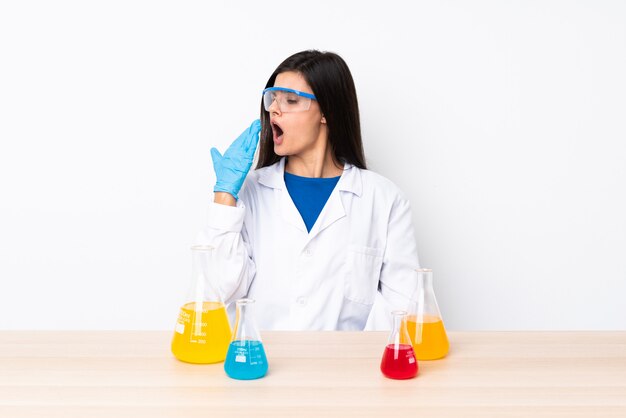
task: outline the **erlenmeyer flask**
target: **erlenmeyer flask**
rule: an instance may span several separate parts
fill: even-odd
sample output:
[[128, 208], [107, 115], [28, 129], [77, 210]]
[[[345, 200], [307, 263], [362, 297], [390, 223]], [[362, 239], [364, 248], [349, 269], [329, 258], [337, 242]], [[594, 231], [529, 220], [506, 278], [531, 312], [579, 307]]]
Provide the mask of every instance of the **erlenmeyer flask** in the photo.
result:
[[231, 330], [225, 307], [219, 294], [219, 272], [216, 267], [214, 256], [214, 247], [203, 245], [191, 246], [192, 254], [192, 281], [189, 294], [180, 311], [172, 341], [172, 352], [179, 360], [191, 363], [215, 363], [224, 361], [231, 337]]
[[419, 360], [431, 360], [443, 358], [447, 355], [449, 348], [449, 343], [441, 315], [437, 303], [433, 287], [433, 282], [432, 269], [423, 269], [417, 269], [417, 287], [411, 301], [407, 318], [407, 327], [416, 355]]
[[229, 347], [224, 367], [228, 376], [235, 379], [247, 380], [261, 378], [267, 373], [268, 367], [267, 359], [262, 342], [255, 323], [252, 310], [255, 301], [252, 299], [240, 299], [236, 301], [236, 321], [232, 341]]
[[418, 366], [407, 330], [405, 321], [407, 313], [406, 311], [392, 311], [393, 323], [393, 327], [388, 339], [382, 359], [381, 364], [381, 371], [386, 377], [394, 379], [407, 379], [415, 377], [418, 372]]

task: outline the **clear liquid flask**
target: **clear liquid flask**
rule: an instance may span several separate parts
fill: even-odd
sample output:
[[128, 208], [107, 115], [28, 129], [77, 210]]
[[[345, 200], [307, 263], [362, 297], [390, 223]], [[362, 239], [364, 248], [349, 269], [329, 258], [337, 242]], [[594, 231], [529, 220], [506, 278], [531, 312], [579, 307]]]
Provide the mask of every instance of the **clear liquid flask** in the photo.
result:
[[192, 363], [216, 363], [224, 361], [232, 334], [225, 307], [218, 292], [219, 286], [218, 282], [219, 276], [214, 257], [214, 247], [202, 245], [192, 246], [192, 282], [187, 299], [181, 308], [176, 324], [171, 346], [172, 352], [176, 358], [182, 361]]
[[449, 343], [442, 318], [437, 303], [433, 287], [433, 280], [432, 269], [417, 269], [418, 284], [411, 301], [407, 318], [407, 327], [413, 346], [416, 355], [419, 360], [430, 360], [439, 359], [445, 357], [449, 350]]
[[382, 359], [380, 368], [383, 374], [387, 377], [393, 379], [409, 379], [415, 377], [418, 372], [418, 364], [406, 327], [406, 311], [392, 311], [393, 323], [393, 327], [388, 339]]
[[268, 364], [267, 359], [263, 345], [255, 324], [252, 309], [254, 305], [254, 299], [241, 299], [236, 301], [236, 320], [233, 339], [229, 346], [224, 368], [228, 376], [234, 379], [248, 380], [264, 377], [268, 370]]

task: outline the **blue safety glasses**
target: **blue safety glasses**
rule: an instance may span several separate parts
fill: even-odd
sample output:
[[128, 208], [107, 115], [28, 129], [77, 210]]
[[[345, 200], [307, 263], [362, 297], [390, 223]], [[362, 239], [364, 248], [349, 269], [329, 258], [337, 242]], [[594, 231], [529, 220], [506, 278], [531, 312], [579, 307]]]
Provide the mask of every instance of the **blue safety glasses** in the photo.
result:
[[265, 110], [268, 111], [275, 100], [281, 113], [307, 111], [310, 107], [312, 100], [316, 100], [316, 97], [312, 94], [281, 87], [270, 87], [263, 90], [263, 102]]

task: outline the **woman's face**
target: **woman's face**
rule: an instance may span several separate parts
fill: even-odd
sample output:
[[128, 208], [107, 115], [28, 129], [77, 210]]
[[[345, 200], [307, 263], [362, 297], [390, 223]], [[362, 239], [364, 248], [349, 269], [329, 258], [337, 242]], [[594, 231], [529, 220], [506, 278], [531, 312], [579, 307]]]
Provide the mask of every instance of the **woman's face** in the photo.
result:
[[[327, 138], [327, 129], [326, 122], [320, 111], [319, 105], [316, 100], [312, 100], [309, 110], [304, 111], [283, 113], [275, 100], [269, 108], [270, 120], [273, 133], [274, 152], [280, 156], [298, 155], [302, 156], [316, 151], [325, 149]], [[300, 73], [291, 71], [287, 71], [277, 75], [275, 80], [274, 87], [282, 87], [296, 90], [307, 93], [313, 94], [312, 90]]]

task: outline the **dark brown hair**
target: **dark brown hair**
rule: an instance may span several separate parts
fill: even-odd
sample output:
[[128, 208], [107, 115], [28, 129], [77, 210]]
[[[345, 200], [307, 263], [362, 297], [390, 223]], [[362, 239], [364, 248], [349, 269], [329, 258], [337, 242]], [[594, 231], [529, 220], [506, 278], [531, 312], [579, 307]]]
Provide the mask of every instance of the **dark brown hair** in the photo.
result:
[[[366, 168], [360, 128], [359, 110], [354, 82], [348, 66], [340, 56], [331, 52], [323, 52], [315, 50], [307, 50], [295, 54], [289, 57], [278, 66], [267, 82], [266, 87], [273, 87], [278, 74], [289, 71], [293, 71], [301, 74], [311, 88], [317, 99], [320, 109], [326, 120], [328, 131], [328, 138], [335, 161], [342, 163], [349, 163], [362, 169]], [[276, 163], [281, 157], [274, 153], [270, 116], [261, 102], [261, 113], [262, 129], [260, 137], [258, 169]]]

